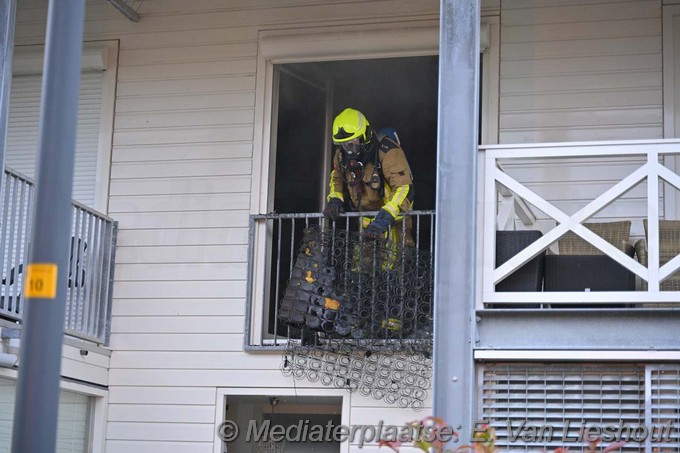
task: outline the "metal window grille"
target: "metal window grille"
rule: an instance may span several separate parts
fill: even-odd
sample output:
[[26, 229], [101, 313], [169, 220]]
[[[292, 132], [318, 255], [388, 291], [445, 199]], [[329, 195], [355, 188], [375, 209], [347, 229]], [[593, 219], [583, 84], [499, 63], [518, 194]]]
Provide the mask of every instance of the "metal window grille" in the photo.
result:
[[[348, 213], [340, 220], [332, 224], [319, 213], [303, 213], [299, 214], [263, 214], [251, 216], [249, 232], [248, 270], [245, 345], [246, 349], [258, 349], [283, 348], [289, 338], [300, 338], [300, 333], [282, 324], [278, 318], [278, 310], [282, 295], [292, 274], [295, 261], [305, 228], [316, 225], [325, 225], [348, 234], [359, 232], [363, 229], [362, 218], [377, 213]], [[413, 240], [417, 249], [429, 252], [432, 257], [434, 230], [434, 211], [414, 211], [407, 214], [411, 221]], [[255, 276], [259, 276], [257, 285], [265, 290], [258, 296], [254, 296]], [[257, 323], [261, 326], [259, 335], [253, 333], [253, 329], [257, 330]], [[381, 270], [381, 265], [377, 262], [376, 268]], [[256, 304], [255, 297], [259, 299]]]
[[674, 365], [654, 367], [649, 373], [650, 377], [651, 405], [649, 409], [651, 426], [664, 427], [669, 425], [670, 429], [655, 442], [650, 445], [654, 452], [663, 453], [680, 453], [680, 367]]
[[[587, 443], [578, 440], [584, 427], [633, 427], [645, 426], [645, 369], [639, 366], [622, 367], [577, 365], [543, 366], [514, 364], [510, 365], [492, 365], [484, 368], [481, 374], [480, 393], [480, 419], [487, 420], [496, 433], [499, 451], [532, 452], [565, 447], [580, 451]], [[617, 452], [646, 452], [645, 442], [630, 441]]]

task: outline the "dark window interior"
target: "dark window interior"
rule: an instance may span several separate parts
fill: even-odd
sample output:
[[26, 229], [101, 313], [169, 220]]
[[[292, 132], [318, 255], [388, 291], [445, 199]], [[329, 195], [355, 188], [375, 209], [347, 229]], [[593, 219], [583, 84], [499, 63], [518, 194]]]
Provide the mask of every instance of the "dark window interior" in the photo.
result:
[[[414, 176], [415, 194], [414, 210], [429, 210], [435, 208], [438, 81], [438, 56], [288, 64], [277, 66], [278, 94], [274, 103], [275, 118], [272, 133], [275, 140], [272, 144], [276, 153], [273, 201], [274, 211], [278, 213], [304, 213], [319, 212], [323, 209], [330, 166], [331, 157], [324, 158], [324, 153], [333, 154], [326, 136], [330, 137], [330, 124], [327, 125], [327, 107], [332, 112], [329, 121], [348, 106], [362, 111], [376, 131], [384, 127], [392, 127], [396, 129]], [[273, 334], [276, 291], [272, 290], [269, 307], [268, 332]], [[421, 244], [430, 247], [430, 225], [422, 224]], [[289, 269], [291, 252], [282, 250], [280, 269]], [[279, 277], [279, 293], [284, 292], [288, 276], [285, 272]], [[291, 237], [290, 224], [282, 228], [281, 237]], [[273, 250], [277, 250], [278, 227], [273, 232]], [[277, 287], [276, 274], [271, 272], [271, 289]], [[295, 234], [300, 236], [303, 225], [299, 221]], [[289, 244], [282, 244], [282, 248], [290, 248]]]
[[[332, 117], [348, 106], [362, 111], [376, 131], [384, 127], [396, 128], [413, 173], [416, 190], [415, 209], [434, 209], [435, 195], [437, 123], [438, 56], [292, 64], [281, 65], [283, 69], [321, 81], [328, 81], [332, 88]], [[313, 173], [320, 171], [326, 176], [331, 169], [319, 167], [324, 152], [331, 153], [331, 149], [323, 150], [325, 134], [331, 134], [325, 128], [325, 99], [320, 90], [281, 70], [279, 87], [278, 126], [276, 133], [276, 165], [274, 205], [275, 212], [318, 212], [324, 187], [319, 187], [319, 178]], [[299, 171], [304, 168], [305, 178], [299, 178]]]

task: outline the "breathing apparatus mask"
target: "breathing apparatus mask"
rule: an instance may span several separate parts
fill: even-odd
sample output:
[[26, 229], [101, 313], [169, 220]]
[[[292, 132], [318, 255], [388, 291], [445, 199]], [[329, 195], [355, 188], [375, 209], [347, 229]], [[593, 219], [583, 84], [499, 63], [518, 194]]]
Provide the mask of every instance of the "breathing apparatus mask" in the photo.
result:
[[362, 159], [364, 155], [363, 150], [364, 145], [361, 139], [356, 139], [349, 142], [336, 143], [340, 146], [343, 166], [349, 171], [353, 173], [357, 178], [362, 179], [363, 177], [363, 169], [364, 165]]

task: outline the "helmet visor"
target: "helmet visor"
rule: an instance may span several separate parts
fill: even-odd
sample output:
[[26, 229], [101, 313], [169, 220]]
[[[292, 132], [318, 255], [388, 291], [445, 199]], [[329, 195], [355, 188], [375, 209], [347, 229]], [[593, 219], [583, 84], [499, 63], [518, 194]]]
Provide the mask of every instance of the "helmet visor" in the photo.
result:
[[337, 143], [349, 157], [356, 157], [360, 156], [362, 149], [361, 143], [360, 139], [355, 139], [350, 141], [339, 143]]

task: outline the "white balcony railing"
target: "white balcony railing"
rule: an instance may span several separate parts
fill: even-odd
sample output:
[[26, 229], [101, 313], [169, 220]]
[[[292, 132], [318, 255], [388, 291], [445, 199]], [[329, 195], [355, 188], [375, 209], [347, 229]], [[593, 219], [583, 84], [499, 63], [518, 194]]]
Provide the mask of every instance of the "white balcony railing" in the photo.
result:
[[[483, 146], [480, 151], [480, 168], [483, 172], [483, 188], [480, 197], [483, 202], [482, 275], [481, 304], [487, 308], [496, 304], [549, 304], [554, 308], [564, 303], [615, 304], [642, 307], [647, 303], [680, 303], [680, 292], [662, 290], [662, 282], [680, 269], [680, 255], [660, 266], [659, 219], [678, 219], [675, 206], [676, 191], [680, 190], [680, 177], [675, 170], [675, 156], [680, 154], [680, 140], [651, 141], [598, 142]], [[558, 254], [557, 240], [570, 230], [635, 275], [637, 283], [634, 291], [504, 291], [496, 291], [497, 284], [545, 251]], [[645, 266], [586, 227], [584, 223], [609, 221], [632, 220], [631, 241], [646, 238], [649, 265]], [[501, 265], [496, 265], [496, 230], [515, 229], [542, 229], [542, 236]], [[510, 205], [502, 201], [512, 199]], [[646, 229], [641, 228], [646, 218]]]
[[[70, 243], [70, 253], [65, 321], [65, 332], [69, 335], [107, 345], [109, 337], [117, 223], [112, 219], [75, 201], [72, 204], [72, 235]], [[27, 264], [34, 190], [34, 184], [32, 180], [12, 170], [5, 169], [0, 200], [0, 270], [2, 278], [0, 289], [0, 319], [21, 322], [25, 302], [23, 297], [24, 271]]]

